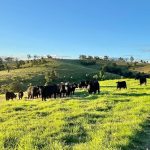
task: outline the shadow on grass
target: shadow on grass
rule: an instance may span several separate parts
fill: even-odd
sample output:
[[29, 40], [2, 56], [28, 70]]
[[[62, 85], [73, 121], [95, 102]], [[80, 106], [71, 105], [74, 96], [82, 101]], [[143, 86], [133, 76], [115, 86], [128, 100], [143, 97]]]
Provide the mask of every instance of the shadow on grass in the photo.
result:
[[116, 88], [116, 86], [101, 86], [101, 88]]
[[87, 91], [76, 91], [78, 92], [74, 92], [76, 93], [70, 97], [71, 99], [82, 100], [86, 101], [87, 100], [94, 100], [98, 98], [99, 96], [100, 95], [102, 94], [89, 94]]
[[129, 102], [131, 100], [129, 99], [115, 99], [114, 101], [115, 103], [124, 102]]
[[120, 146], [122, 150], [149, 150], [150, 148], [150, 117], [141, 125], [142, 129], [141, 131], [137, 131], [134, 136], [129, 139], [130, 141], [128, 145], [122, 147]]
[[133, 96], [137, 97], [142, 96], [150, 96], [150, 94], [144, 93], [114, 93], [114, 95], [119, 96]]

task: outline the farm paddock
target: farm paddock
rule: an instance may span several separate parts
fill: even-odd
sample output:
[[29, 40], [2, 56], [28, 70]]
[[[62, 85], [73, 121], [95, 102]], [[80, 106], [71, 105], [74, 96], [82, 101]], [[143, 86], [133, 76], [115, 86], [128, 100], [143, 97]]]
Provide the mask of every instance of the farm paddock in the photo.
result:
[[49, 150], [49, 149], [56, 150], [72, 150], [98, 150], [102, 149], [113, 150], [121, 149], [125, 150], [133, 149], [144, 150], [150, 147], [150, 80], [148, 80], [147, 86], [140, 86], [138, 80], [126, 79], [128, 89], [116, 90], [116, 84], [117, 80], [100, 81], [101, 89], [101, 94], [90, 95], [84, 90], [78, 90], [74, 96], [70, 98], [54, 99], [48, 99], [48, 101], [42, 103], [41, 99], [30, 100], [22, 99], [24, 100], [5, 101], [4, 95], [0, 95], [0, 149], [3, 150], [7, 149], [12, 150], [16, 149], [21, 150], [42, 150], [40, 149]]

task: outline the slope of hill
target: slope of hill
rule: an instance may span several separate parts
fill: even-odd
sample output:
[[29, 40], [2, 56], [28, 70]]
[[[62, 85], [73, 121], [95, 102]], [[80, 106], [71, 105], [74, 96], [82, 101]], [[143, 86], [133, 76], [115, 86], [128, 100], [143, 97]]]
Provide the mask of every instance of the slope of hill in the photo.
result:
[[[22, 82], [23, 82], [26, 84], [32, 83], [35, 84], [44, 84], [45, 81], [44, 80], [45, 73], [53, 69], [55, 69], [61, 81], [64, 80], [74, 81], [78, 81], [86, 78], [86, 74], [92, 74], [94, 75], [99, 72], [100, 66], [100, 65], [95, 64], [97, 65], [85, 66], [80, 64], [78, 60], [59, 60], [51, 59], [53, 60], [48, 60], [47, 63], [43, 64], [35, 65], [32, 66], [30, 63], [25, 65], [21, 67], [23, 68], [11, 70], [9, 73], [5, 70], [6, 71], [0, 71], [0, 81], [1, 85], [5, 83], [10, 83], [10, 81], [16, 78], [21, 78]], [[118, 78], [121, 76], [109, 73], [106, 73], [106, 76], [110, 76], [113, 78]]]
[[142, 72], [150, 74], [150, 64], [146, 64], [141, 66], [136, 66], [134, 70], [138, 72]]
[[[82, 65], [79, 60], [75, 60], [63, 59], [64, 60], [58, 59], [46, 59], [46, 63], [42, 64], [41, 63], [33, 65], [31, 62], [27, 63], [27, 62], [23, 65], [22, 65], [20, 69], [14, 69], [9, 72], [7, 70], [3, 71], [0, 71], [0, 86], [4, 85], [4, 87], [11, 83], [16, 79], [23, 83], [25, 85], [24, 89], [26, 89], [31, 82], [34, 86], [35, 85], [45, 84], [45, 74], [53, 69], [57, 72], [58, 78], [58, 82], [63, 81], [77, 82], [81, 80], [85, 80], [86, 78], [86, 74], [90, 75], [91, 77], [94, 75], [99, 73], [100, 69], [100, 67], [107, 65], [107, 66], [116, 65], [118, 70], [115, 70], [115, 74], [113, 71], [111, 73], [109, 72], [105, 72], [105, 79], [118, 79], [122, 76], [120, 72], [117, 71], [121, 69], [123, 73], [126, 72], [130, 74], [133, 71], [149, 73], [150, 69], [150, 65], [148, 64], [137, 64], [137, 65], [133, 67], [131, 63], [130, 71], [127, 66], [128, 65], [126, 62], [122, 62], [116, 61], [117, 62], [101, 60], [97, 61], [97, 63], [93, 65]], [[14, 61], [13, 65], [14, 67], [15, 63]], [[111, 68], [110, 66], [110, 70], [113, 70]]]

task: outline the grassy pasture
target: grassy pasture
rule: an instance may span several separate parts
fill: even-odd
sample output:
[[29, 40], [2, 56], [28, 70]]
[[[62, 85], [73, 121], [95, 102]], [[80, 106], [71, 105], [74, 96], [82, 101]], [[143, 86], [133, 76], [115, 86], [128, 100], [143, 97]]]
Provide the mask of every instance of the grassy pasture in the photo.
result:
[[12, 150], [16, 149], [23, 150], [95, 150], [127, 150], [131, 149], [144, 150], [150, 147], [150, 79], [147, 86], [140, 86], [137, 80], [126, 79], [128, 88], [127, 90], [116, 90], [116, 80], [101, 81], [101, 95], [88, 95], [85, 90], [77, 90], [76, 95], [70, 98], [56, 99], [50, 99], [46, 102], [42, 102], [41, 99], [31, 100], [17, 100], [6, 102], [4, 99], [4, 95], [0, 95], [0, 150]]

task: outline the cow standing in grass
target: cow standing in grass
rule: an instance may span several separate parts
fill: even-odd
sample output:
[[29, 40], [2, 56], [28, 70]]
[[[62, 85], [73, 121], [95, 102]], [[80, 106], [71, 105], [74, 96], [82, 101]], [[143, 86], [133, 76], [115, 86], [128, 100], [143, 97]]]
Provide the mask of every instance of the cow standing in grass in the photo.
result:
[[98, 81], [96, 80], [94, 80], [89, 82], [87, 87], [89, 94], [93, 94], [92, 93], [96, 94], [97, 91], [99, 95], [100, 91], [100, 85]]
[[116, 82], [117, 84], [117, 89], [121, 89], [122, 88], [127, 89], [127, 86], [126, 81], [120, 81]]
[[28, 99], [31, 99], [38, 98], [39, 94], [39, 87], [35, 86], [30, 86], [27, 90], [28, 95]]
[[21, 90], [18, 94], [18, 96], [19, 100], [23, 98], [24, 94]]
[[5, 96], [6, 100], [6, 101], [12, 99], [12, 100], [18, 96], [12, 92], [6, 92]]
[[146, 77], [142, 77], [138, 80], [140, 81], [140, 85], [146, 84], [145, 85], [147, 84], [147, 80]]
[[58, 90], [57, 92], [58, 89], [56, 88], [58, 88], [56, 84], [52, 84], [52, 85], [43, 86], [43, 88], [41, 92], [42, 92], [42, 102], [44, 100], [45, 102], [47, 98], [51, 98], [53, 96], [55, 99], [57, 95]]

